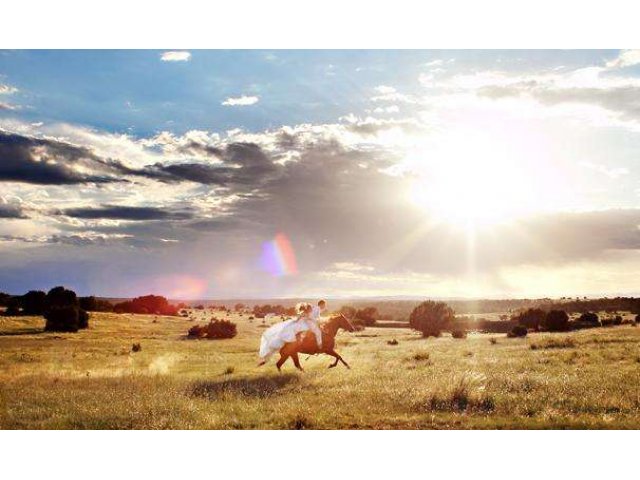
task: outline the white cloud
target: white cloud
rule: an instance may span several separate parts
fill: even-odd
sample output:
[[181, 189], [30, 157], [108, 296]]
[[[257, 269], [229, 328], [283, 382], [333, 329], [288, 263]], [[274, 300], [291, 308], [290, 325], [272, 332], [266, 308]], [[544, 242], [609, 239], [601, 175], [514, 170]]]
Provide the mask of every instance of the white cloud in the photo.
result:
[[16, 110], [20, 107], [8, 103], [0, 102], [0, 110]]
[[380, 114], [400, 113], [399, 112], [399, 107], [396, 105], [390, 105], [392, 106], [384, 107], [378, 107], [373, 110], [373, 113]]
[[0, 84], [0, 94], [7, 95], [15, 93], [19, 90], [18, 89], [10, 85], [2, 84]]
[[168, 51], [161, 54], [161, 60], [164, 61], [174, 62], [179, 61], [189, 61], [191, 58], [191, 53], [187, 51]]
[[249, 96], [243, 95], [239, 97], [230, 97], [223, 101], [221, 105], [228, 106], [248, 106], [256, 104], [259, 100], [259, 96]]
[[374, 90], [378, 93], [383, 95], [387, 94], [391, 94], [396, 92], [396, 88], [389, 86], [381, 85], [374, 88]]
[[618, 57], [606, 63], [606, 68], [622, 68], [638, 64], [640, 64], [640, 50], [623, 50]]
[[606, 176], [612, 179], [616, 179], [624, 175], [628, 175], [630, 173], [628, 168], [623, 167], [607, 167], [606, 165], [591, 163], [593, 162], [582, 162], [581, 165], [586, 168], [593, 171]]

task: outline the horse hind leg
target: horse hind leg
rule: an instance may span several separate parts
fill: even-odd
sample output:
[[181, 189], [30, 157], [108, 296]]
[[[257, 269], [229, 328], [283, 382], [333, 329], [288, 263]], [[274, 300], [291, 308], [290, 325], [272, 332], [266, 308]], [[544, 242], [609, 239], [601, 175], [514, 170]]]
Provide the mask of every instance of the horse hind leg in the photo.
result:
[[288, 354], [283, 354], [281, 353], [280, 359], [277, 361], [276, 366], [279, 372], [281, 371], [281, 368], [284, 363], [285, 363], [289, 356]]
[[297, 353], [293, 353], [291, 356], [295, 365], [296, 368], [304, 372], [304, 370], [301, 365], [299, 359], [299, 357]]

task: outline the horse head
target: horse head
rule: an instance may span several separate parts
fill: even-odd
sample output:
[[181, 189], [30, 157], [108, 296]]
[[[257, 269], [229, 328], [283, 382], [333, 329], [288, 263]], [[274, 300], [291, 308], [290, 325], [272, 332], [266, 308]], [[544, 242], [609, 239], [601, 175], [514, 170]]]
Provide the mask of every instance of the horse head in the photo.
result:
[[341, 328], [349, 332], [353, 332], [356, 330], [352, 323], [343, 314], [339, 314], [335, 317], [338, 328]]

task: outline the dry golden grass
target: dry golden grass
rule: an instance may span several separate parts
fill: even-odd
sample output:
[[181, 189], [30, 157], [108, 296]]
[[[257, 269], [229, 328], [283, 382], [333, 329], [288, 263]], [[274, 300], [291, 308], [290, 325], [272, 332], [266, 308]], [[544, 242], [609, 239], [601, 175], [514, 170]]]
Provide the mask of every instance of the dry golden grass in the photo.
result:
[[[338, 349], [353, 368], [326, 369], [332, 359], [319, 356], [302, 361], [307, 373], [298, 373], [289, 362], [280, 375], [272, 364], [258, 368], [256, 354], [262, 327], [259, 320], [230, 315], [238, 324], [238, 336], [230, 340], [186, 340], [184, 335], [193, 322], [188, 319], [135, 315], [93, 314], [89, 329], [76, 334], [42, 333], [42, 318], [0, 318], [0, 427], [5, 428], [163, 429], [226, 428], [640, 428], [640, 328], [625, 326], [556, 334], [534, 334], [524, 339], [508, 339], [501, 335], [470, 335], [467, 340], [423, 339], [408, 330], [371, 328], [363, 332], [339, 334]], [[139, 343], [142, 351], [132, 352], [132, 344]], [[397, 346], [386, 343], [397, 338]]]

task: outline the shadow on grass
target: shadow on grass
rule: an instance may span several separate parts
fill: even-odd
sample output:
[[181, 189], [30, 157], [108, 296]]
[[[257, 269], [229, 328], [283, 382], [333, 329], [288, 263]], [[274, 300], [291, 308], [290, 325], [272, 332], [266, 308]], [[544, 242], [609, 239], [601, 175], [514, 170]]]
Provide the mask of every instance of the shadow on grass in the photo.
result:
[[284, 375], [216, 381], [203, 381], [192, 384], [188, 392], [190, 396], [212, 400], [216, 399], [225, 394], [233, 394], [247, 397], [260, 398], [265, 398], [276, 394], [290, 384], [294, 384], [299, 382], [299, 377], [295, 374], [284, 374]]
[[45, 333], [44, 329], [40, 327], [30, 327], [26, 328], [13, 329], [9, 331], [0, 331], [0, 337], [5, 336], [14, 336], [27, 335], [40, 334]]

